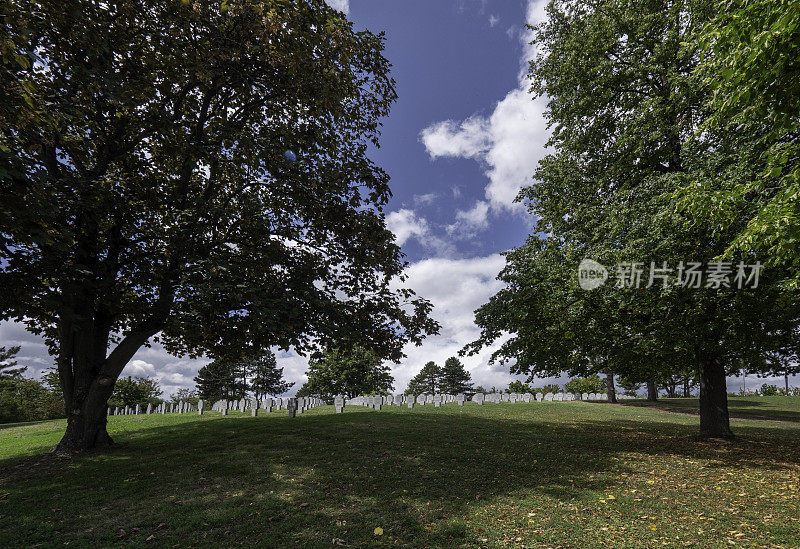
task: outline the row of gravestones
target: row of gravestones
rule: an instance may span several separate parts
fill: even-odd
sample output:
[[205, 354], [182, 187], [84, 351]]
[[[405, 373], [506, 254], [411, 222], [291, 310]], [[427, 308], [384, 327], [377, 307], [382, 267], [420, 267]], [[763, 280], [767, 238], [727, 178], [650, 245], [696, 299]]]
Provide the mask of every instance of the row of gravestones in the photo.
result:
[[196, 407], [187, 401], [180, 401], [176, 403], [163, 403], [156, 405], [149, 403], [146, 408], [139, 405], [119, 407], [109, 407], [107, 411], [107, 415], [135, 415], [161, 413], [185, 413], [198, 411], [198, 409], [202, 410], [203, 402], [201, 399]]
[[302, 414], [303, 412], [327, 404], [324, 400], [314, 397], [287, 397], [279, 398], [266, 398], [262, 400], [246, 399], [235, 401], [220, 400], [213, 404], [212, 410], [218, 411], [225, 415], [231, 410], [238, 410], [244, 413], [248, 408], [253, 416], [257, 416], [260, 409], [270, 414], [273, 410], [287, 409], [290, 417], [295, 417], [296, 414]]
[[[340, 396], [334, 398], [335, 413], [341, 413], [346, 405], [358, 405], [380, 410], [382, 406], [388, 405], [405, 406], [412, 409], [415, 404], [420, 405], [433, 404], [435, 408], [444, 404], [454, 402], [461, 407], [468, 398], [463, 393], [458, 395], [442, 394], [396, 395], [381, 396], [383, 395], [359, 396], [350, 399]], [[538, 393], [534, 395], [530, 393], [475, 393], [471, 398], [472, 402], [481, 405], [485, 402], [497, 403], [506, 402], [511, 403], [541, 401], [601, 400], [606, 398], [604, 394], [594, 393], [590, 394], [554, 393]], [[618, 399], [634, 398], [619, 394]]]
[[380, 410], [382, 406], [387, 405], [406, 406], [412, 409], [415, 404], [433, 404], [436, 408], [444, 404], [454, 402], [462, 406], [466, 400], [466, 396], [462, 393], [457, 395], [441, 394], [399, 395], [381, 395], [359, 396], [349, 399], [340, 396], [334, 397], [334, 406], [337, 413], [341, 412], [345, 404], [350, 405], [358, 405]]
[[[244, 413], [248, 408], [253, 416], [257, 416], [259, 410], [264, 410], [268, 413], [274, 410], [284, 409], [288, 410], [291, 417], [308, 410], [325, 404], [324, 400], [313, 397], [294, 397], [292, 398], [266, 398], [260, 401], [249, 399], [243, 399], [235, 401], [221, 400], [216, 402], [211, 409], [226, 415], [229, 410], [239, 410]], [[187, 401], [180, 401], [176, 403], [163, 403], [156, 405], [148, 404], [146, 408], [139, 406], [109, 407], [107, 411], [108, 416], [119, 415], [134, 415], [160, 413], [178, 413], [197, 412], [202, 415], [205, 408], [204, 400], [199, 400], [196, 407]]]
[[[415, 404], [420, 405], [432, 404], [435, 408], [447, 403], [455, 403], [462, 407], [467, 398], [465, 394], [461, 393], [456, 395], [443, 394], [395, 395], [380, 395], [360, 396], [348, 399], [340, 395], [334, 398], [335, 413], [341, 413], [346, 405], [358, 405], [380, 410], [382, 406], [389, 405], [406, 406], [412, 409]], [[227, 416], [228, 410], [238, 410], [243, 413], [249, 409], [252, 416], [257, 416], [258, 411], [262, 409], [269, 413], [275, 410], [287, 409], [291, 418], [308, 410], [326, 404], [324, 400], [313, 397], [287, 397], [285, 398], [266, 398], [262, 400], [244, 399], [231, 401], [221, 400], [214, 403], [211, 409]], [[528, 393], [475, 393], [471, 398], [472, 402], [481, 405], [485, 402], [496, 403], [506, 402], [510, 403], [540, 401], [602, 400], [606, 398], [604, 394], [539, 393], [535, 395]], [[140, 405], [121, 407], [108, 407], [108, 415], [133, 415], [159, 413], [180, 413], [197, 412], [202, 416], [204, 409], [204, 400], [199, 400], [196, 407], [186, 400], [175, 403], [162, 403], [155, 406], [148, 404], [145, 410]], [[634, 398], [626, 395], [617, 395], [618, 400]]]

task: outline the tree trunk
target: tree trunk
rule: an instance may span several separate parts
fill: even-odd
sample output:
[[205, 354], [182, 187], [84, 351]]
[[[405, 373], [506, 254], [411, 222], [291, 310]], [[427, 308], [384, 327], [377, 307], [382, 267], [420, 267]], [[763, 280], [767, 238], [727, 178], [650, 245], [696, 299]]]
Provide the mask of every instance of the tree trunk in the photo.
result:
[[697, 355], [700, 384], [700, 433], [702, 437], [709, 437], [730, 439], [734, 436], [730, 428], [725, 370], [723, 361], [718, 357], [698, 350]]
[[787, 370], [784, 375], [785, 381], [785, 386], [786, 394], [788, 397], [789, 393], [789, 375]]
[[66, 400], [70, 403], [67, 412], [67, 427], [64, 435], [54, 452], [63, 454], [110, 446], [113, 442], [106, 429], [107, 419], [107, 402], [113, 390], [115, 380], [108, 377], [99, 375], [99, 368], [95, 367], [78, 357], [72, 357], [73, 368], [76, 373], [74, 387], [71, 395]]
[[614, 374], [613, 370], [609, 369], [606, 373], [607, 397], [609, 402], [613, 403], [617, 403], [615, 386], [614, 379]]
[[648, 392], [647, 400], [653, 402], [657, 401], [658, 397], [658, 393], [656, 383], [652, 380], [648, 380], [646, 384], [647, 386], [647, 394]]
[[55, 450], [56, 453], [65, 454], [110, 446], [113, 442], [106, 429], [107, 419], [107, 402], [113, 391], [115, 382], [124, 367], [136, 352], [157, 330], [153, 328], [145, 330], [135, 330], [126, 335], [111, 353], [107, 355], [110, 329], [110, 322], [102, 313], [94, 312], [74, 322], [64, 322], [59, 331], [59, 352], [58, 361], [60, 378], [64, 393], [67, 418], [67, 427], [64, 435]]
[[55, 450], [56, 453], [69, 454], [86, 450], [104, 448], [112, 445], [113, 441], [107, 431], [106, 402], [97, 407], [85, 407], [78, 413], [69, 414], [67, 428], [65, 433]]
[[688, 376], [685, 376], [683, 382], [683, 397], [685, 398], [689, 398], [690, 396], [690, 381]]

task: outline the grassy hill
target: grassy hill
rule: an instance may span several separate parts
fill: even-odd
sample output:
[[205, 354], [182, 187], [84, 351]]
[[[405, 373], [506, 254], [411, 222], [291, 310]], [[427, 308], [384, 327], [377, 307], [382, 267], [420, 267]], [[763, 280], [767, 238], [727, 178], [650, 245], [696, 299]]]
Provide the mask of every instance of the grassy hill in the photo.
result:
[[731, 444], [695, 441], [698, 418], [650, 407], [573, 402], [401, 408], [389, 407], [379, 412], [353, 406], [337, 416], [330, 407], [318, 408], [291, 420], [282, 412], [254, 418], [237, 414], [119, 416], [110, 418], [110, 431], [118, 444], [111, 452], [63, 460], [45, 454], [61, 437], [63, 421], [0, 426], [0, 545], [262, 546], [524, 547], [800, 546], [800, 421], [800, 399], [744, 398], [733, 407], [757, 410], [759, 418], [775, 416], [785, 420], [737, 419], [732, 422], [739, 439]]

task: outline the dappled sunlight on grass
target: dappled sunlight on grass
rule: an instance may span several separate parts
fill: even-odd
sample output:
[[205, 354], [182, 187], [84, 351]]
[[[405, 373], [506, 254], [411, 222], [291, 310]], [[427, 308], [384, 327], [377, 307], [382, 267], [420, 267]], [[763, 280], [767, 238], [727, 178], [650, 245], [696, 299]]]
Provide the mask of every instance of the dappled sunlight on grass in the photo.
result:
[[[581, 403], [539, 403], [531, 404], [402, 408], [388, 407], [379, 412], [353, 406], [337, 416], [324, 407], [290, 420], [284, 415], [176, 415], [110, 418], [117, 446], [109, 453], [41, 463], [17, 457], [0, 462], [8, 472], [0, 485], [0, 545], [58, 539], [88, 544], [143, 543], [149, 538], [160, 543], [244, 545], [332, 545], [334, 538], [349, 545], [452, 546], [550, 546], [689, 544], [708, 546], [750, 542], [789, 545], [800, 536], [797, 484], [800, 468], [797, 424], [746, 420], [734, 421], [739, 440], [724, 444], [695, 441], [697, 418], [653, 409]], [[22, 439], [10, 447], [5, 433], [0, 434], [0, 449], [25, 455], [23, 426]]]

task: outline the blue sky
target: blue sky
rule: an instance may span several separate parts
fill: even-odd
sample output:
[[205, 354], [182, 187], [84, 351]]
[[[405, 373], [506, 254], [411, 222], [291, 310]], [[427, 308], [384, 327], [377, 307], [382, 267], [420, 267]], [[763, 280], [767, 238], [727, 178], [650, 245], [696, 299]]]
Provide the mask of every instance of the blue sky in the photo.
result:
[[[528, 225], [522, 216], [494, 216], [484, 230], [455, 232], [446, 230], [458, 221], [457, 213], [472, 210], [485, 196], [487, 166], [484, 159], [465, 151], [460, 155], [431, 156], [431, 152], [441, 153], [433, 142], [434, 134], [428, 138], [435, 151], [427, 148], [420, 135], [424, 130], [444, 121], [477, 120], [491, 116], [495, 104], [519, 84], [522, 50], [521, 36], [526, 13], [526, 3], [520, 1], [482, 2], [475, 0], [442, 0], [435, 2], [396, 2], [352, 1], [349, 14], [357, 27], [387, 32], [386, 55], [392, 63], [399, 98], [384, 126], [382, 148], [372, 156], [392, 177], [393, 198], [389, 211], [412, 211], [416, 218], [390, 214], [389, 220], [403, 240], [404, 251], [412, 261], [428, 257], [433, 253], [446, 251], [450, 256], [465, 257], [488, 254], [517, 245], [528, 232]], [[408, 239], [402, 229], [414, 220], [428, 224], [428, 234], [413, 233]], [[476, 148], [486, 144], [475, 143]]]
[[[388, 227], [393, 230], [409, 261], [407, 285], [434, 304], [434, 316], [442, 326], [441, 334], [427, 339], [421, 347], [407, 346], [407, 358], [393, 367], [396, 392], [401, 392], [426, 361], [433, 360], [440, 364], [478, 336], [473, 312], [502, 287], [495, 278], [505, 263], [499, 253], [519, 245], [530, 232], [531, 217], [514, 199], [522, 186], [530, 183], [537, 161], [544, 155], [547, 138], [543, 99], [534, 100], [527, 90], [527, 61], [533, 54], [525, 22], [535, 23], [543, 17], [543, 0], [327, 0], [331, 5], [346, 12], [357, 28], [386, 33], [386, 57], [392, 62], [399, 98], [384, 125], [380, 149], [372, 151], [372, 158], [390, 174], [393, 197], [386, 209]], [[122, 374], [156, 377], [167, 395], [182, 387], [193, 387], [193, 377], [205, 361], [171, 357], [158, 344], [140, 350]], [[0, 324], [0, 345], [23, 345], [19, 359], [34, 377], [53, 363], [40, 339], [13, 322]], [[462, 360], [477, 384], [503, 388], [514, 379], [505, 366], [487, 364], [494, 347]], [[279, 363], [296, 390], [304, 382], [307, 360], [290, 351], [277, 354]], [[741, 380], [729, 379], [730, 390], [741, 388]], [[542, 385], [552, 380], [538, 380], [533, 385]], [[751, 387], [764, 382], [751, 380]]]

